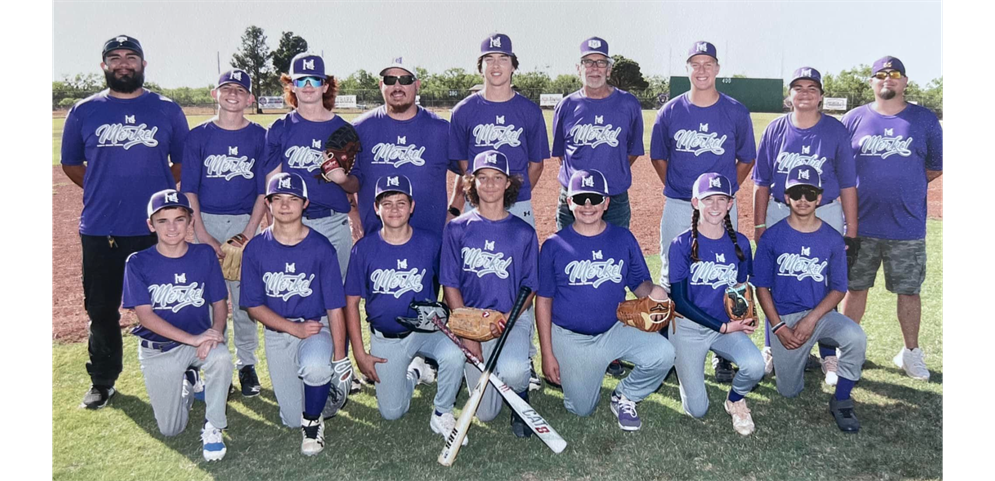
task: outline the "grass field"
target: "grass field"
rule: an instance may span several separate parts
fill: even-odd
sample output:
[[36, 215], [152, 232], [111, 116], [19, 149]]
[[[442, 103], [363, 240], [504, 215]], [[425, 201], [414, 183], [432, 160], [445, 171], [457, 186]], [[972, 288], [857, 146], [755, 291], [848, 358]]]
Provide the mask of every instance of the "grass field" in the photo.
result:
[[[124, 372], [117, 385], [119, 392], [107, 408], [94, 412], [76, 408], [88, 382], [82, 366], [87, 359], [86, 344], [53, 344], [53, 479], [329, 479], [517, 479], [937, 479], [942, 477], [943, 382], [942, 307], [942, 221], [928, 221], [929, 274], [923, 287], [923, 319], [921, 341], [933, 378], [928, 384], [911, 380], [890, 362], [902, 343], [895, 315], [895, 297], [884, 290], [881, 275], [871, 293], [864, 323], [869, 347], [863, 378], [853, 392], [863, 429], [856, 435], [840, 433], [826, 410], [831, 388], [823, 385], [821, 371], [807, 374], [805, 391], [797, 398], [788, 400], [777, 394], [773, 379], [765, 379], [747, 398], [757, 425], [756, 433], [744, 439], [732, 430], [730, 419], [720, 406], [727, 388], [705, 377], [712, 405], [704, 419], [698, 421], [683, 414], [674, 377], [638, 406], [644, 427], [636, 433], [622, 433], [608, 407], [607, 397], [618, 381], [609, 377], [603, 382], [601, 403], [590, 418], [579, 418], [564, 411], [561, 392], [547, 386], [531, 402], [570, 443], [565, 452], [554, 456], [538, 439], [518, 440], [509, 433], [507, 411], [489, 425], [476, 422], [454, 467], [446, 470], [435, 463], [444, 441], [427, 427], [435, 385], [418, 387], [408, 415], [391, 423], [380, 418], [371, 388], [352, 398], [343, 413], [326, 424], [326, 451], [312, 459], [299, 455], [300, 433], [281, 426], [263, 355], [259, 366], [263, 395], [246, 400], [236, 393], [229, 402], [228, 452], [224, 462], [209, 464], [202, 459], [198, 432], [205, 405], [196, 402], [186, 433], [167, 439], [158, 433], [138, 365], [135, 338], [126, 335]], [[659, 257], [648, 258], [651, 272], [659, 268]], [[457, 401], [457, 410], [467, 401], [465, 388]], [[759, 332], [753, 340], [763, 343]]]

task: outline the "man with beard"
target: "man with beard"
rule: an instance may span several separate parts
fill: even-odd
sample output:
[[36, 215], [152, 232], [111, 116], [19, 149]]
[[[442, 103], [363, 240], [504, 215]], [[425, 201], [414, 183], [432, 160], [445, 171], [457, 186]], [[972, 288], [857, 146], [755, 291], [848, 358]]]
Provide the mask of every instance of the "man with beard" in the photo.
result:
[[84, 191], [79, 231], [81, 236], [84, 304], [89, 319], [88, 362], [86, 366], [92, 385], [83, 400], [82, 407], [97, 409], [104, 407], [114, 392], [114, 384], [122, 369], [122, 338], [119, 324], [125, 262], [129, 254], [153, 246], [157, 240], [146, 225], [146, 204], [155, 192], [175, 188], [179, 178], [183, 143], [189, 129], [181, 108], [171, 100], [143, 88], [145, 61], [142, 47], [137, 39], [121, 34], [109, 40], [103, 46], [101, 67], [105, 74], [108, 88], [76, 104], [67, 115], [62, 140], [61, 163], [67, 176]]

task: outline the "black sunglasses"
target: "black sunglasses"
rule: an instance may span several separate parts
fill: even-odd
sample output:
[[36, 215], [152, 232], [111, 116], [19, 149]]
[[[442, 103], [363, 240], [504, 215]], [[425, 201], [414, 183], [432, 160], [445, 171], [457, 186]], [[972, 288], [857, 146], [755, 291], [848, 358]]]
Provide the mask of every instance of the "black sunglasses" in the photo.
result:
[[820, 193], [814, 189], [806, 188], [796, 188], [786, 192], [790, 199], [797, 201], [804, 197], [806, 201], [813, 202], [817, 199]]
[[588, 201], [593, 205], [598, 205], [604, 202], [605, 196], [599, 194], [593, 193], [580, 193], [572, 196], [573, 203], [576, 205], [581, 206], [585, 205]]
[[383, 83], [386, 85], [394, 85], [399, 82], [402, 85], [410, 85], [414, 83], [415, 79], [414, 75], [392, 76], [383, 76]]

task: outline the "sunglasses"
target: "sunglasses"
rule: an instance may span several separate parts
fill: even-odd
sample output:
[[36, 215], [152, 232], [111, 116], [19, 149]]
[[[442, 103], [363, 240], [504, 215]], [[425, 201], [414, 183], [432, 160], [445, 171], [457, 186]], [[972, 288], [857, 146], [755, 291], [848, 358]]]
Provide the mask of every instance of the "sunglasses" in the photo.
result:
[[873, 73], [873, 77], [879, 80], [883, 80], [889, 77], [893, 79], [899, 79], [903, 76], [901, 72], [896, 70], [886, 71], [880, 71], [874, 74]]
[[576, 194], [571, 197], [575, 205], [582, 206], [589, 202], [593, 205], [598, 205], [604, 202], [605, 196], [599, 194], [591, 193], [579, 193], [581, 194]]
[[806, 201], [810, 202], [814, 202], [818, 197], [820, 193], [812, 189], [808, 188], [797, 188], [795, 189], [791, 189], [787, 194], [790, 199], [797, 201], [804, 197]]
[[293, 82], [296, 87], [301, 88], [305, 87], [309, 82], [312, 87], [321, 87], [324, 83], [324, 79], [319, 77], [311, 76], [295, 79]]
[[414, 75], [392, 76], [383, 76], [383, 83], [386, 85], [395, 85], [395, 83], [399, 83], [402, 85], [410, 85], [414, 83], [415, 79]]

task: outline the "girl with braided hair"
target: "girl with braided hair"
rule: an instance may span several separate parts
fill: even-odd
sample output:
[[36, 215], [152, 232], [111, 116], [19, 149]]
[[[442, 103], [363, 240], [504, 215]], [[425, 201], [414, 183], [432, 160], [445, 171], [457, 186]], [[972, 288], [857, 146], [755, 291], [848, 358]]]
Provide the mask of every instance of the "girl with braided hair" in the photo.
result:
[[735, 201], [731, 181], [723, 175], [712, 172], [699, 175], [693, 186], [691, 228], [673, 239], [668, 252], [670, 268], [671, 295], [681, 316], [692, 322], [681, 319], [676, 323], [676, 330], [670, 336], [677, 357], [675, 365], [680, 382], [680, 390], [684, 411], [697, 419], [706, 415], [709, 403], [704, 382], [704, 360], [709, 350], [735, 362], [739, 368], [723, 406], [732, 417], [734, 429], [745, 437], [754, 431], [754, 424], [745, 397], [763, 377], [764, 362], [760, 352], [749, 337], [757, 326], [753, 319], [732, 322], [726, 313], [723, 300], [726, 288], [745, 282], [752, 273], [752, 260], [749, 240], [734, 229], [729, 213]]

